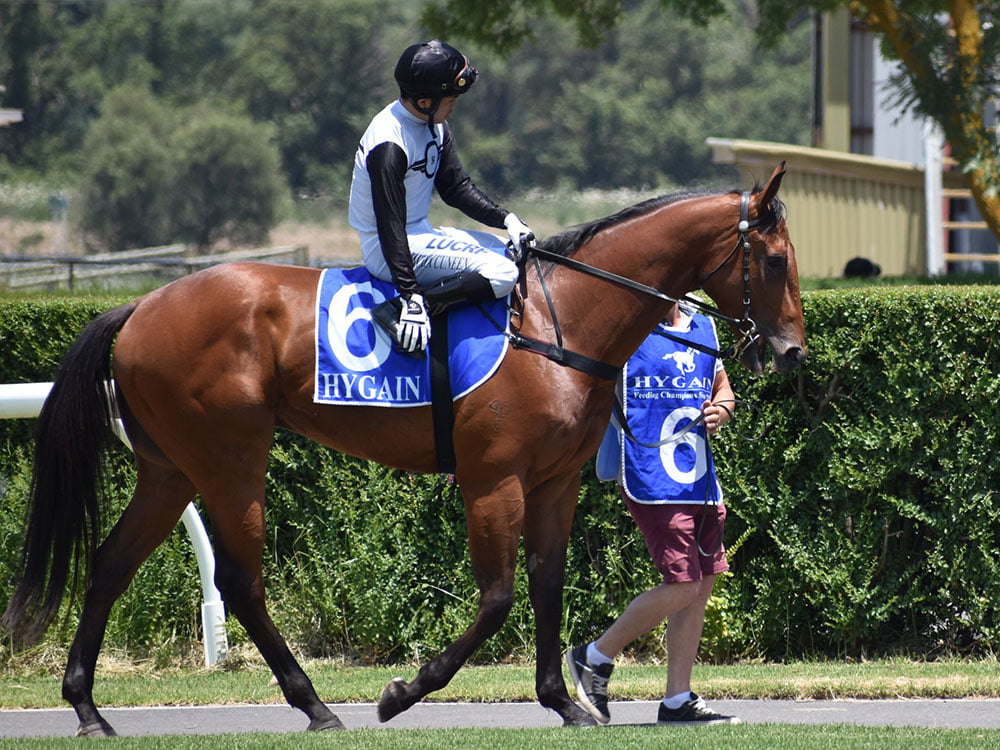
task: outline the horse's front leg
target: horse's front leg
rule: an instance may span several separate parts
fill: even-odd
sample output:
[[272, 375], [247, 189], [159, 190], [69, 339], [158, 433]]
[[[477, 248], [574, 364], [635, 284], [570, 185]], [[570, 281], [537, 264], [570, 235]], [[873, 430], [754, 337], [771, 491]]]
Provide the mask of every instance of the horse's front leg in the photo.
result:
[[430, 693], [444, 687], [478, 647], [501, 628], [512, 606], [514, 598], [514, 577], [524, 510], [523, 494], [520, 481], [513, 477], [495, 484], [489, 483], [491, 492], [480, 495], [477, 487], [462, 486], [466, 512], [471, 563], [480, 593], [479, 606], [475, 620], [456, 641], [422, 667], [413, 681], [408, 683], [400, 678], [393, 679], [383, 691], [378, 704], [378, 718], [384, 722], [405, 710]]
[[566, 556], [572, 521], [579, 493], [580, 475], [576, 472], [569, 476], [553, 479], [532, 491], [526, 499], [524, 538], [527, 568], [529, 576], [529, 592], [536, 618], [536, 691], [541, 704], [556, 711], [563, 718], [565, 726], [595, 726], [596, 722], [590, 714], [575, 703], [569, 696], [561, 670], [562, 658], [560, 631], [562, 615]]

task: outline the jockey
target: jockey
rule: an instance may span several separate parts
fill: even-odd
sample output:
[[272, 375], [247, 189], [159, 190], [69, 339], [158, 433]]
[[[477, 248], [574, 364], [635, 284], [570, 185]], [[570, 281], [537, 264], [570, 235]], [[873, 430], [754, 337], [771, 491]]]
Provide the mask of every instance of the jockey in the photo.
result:
[[397, 349], [422, 358], [430, 336], [429, 310], [436, 313], [457, 302], [486, 302], [506, 296], [519, 276], [517, 264], [505, 255], [505, 241], [492, 233], [431, 226], [427, 213], [435, 189], [448, 205], [488, 227], [505, 228], [516, 253], [535, 240], [533, 233], [516, 215], [500, 207], [475, 186], [461, 164], [448, 122], [459, 96], [475, 85], [479, 73], [458, 50], [440, 41], [430, 40], [406, 48], [394, 69], [401, 96], [376, 115], [361, 138], [355, 159], [349, 206], [349, 222], [359, 232], [363, 261], [374, 277], [394, 283], [401, 295], [381, 303], [373, 310], [374, 321], [391, 335]]

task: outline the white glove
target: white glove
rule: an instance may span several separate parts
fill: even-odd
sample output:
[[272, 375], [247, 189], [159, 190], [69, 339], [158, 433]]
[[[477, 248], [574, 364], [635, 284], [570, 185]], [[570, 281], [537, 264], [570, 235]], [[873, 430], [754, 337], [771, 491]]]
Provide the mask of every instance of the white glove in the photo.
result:
[[413, 293], [409, 298], [403, 298], [397, 328], [399, 341], [404, 350], [411, 353], [425, 350], [429, 341], [430, 331], [430, 322], [422, 294]]
[[532, 230], [518, 218], [515, 214], [510, 212], [504, 220], [504, 225], [508, 232], [512, 245], [519, 255], [523, 252], [524, 248], [534, 246], [535, 240], [535, 236]]

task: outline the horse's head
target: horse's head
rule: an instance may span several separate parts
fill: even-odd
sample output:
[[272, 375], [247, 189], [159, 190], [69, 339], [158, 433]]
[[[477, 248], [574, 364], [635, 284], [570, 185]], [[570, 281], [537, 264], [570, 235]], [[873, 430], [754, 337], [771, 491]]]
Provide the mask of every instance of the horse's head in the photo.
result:
[[[803, 363], [806, 357], [805, 334], [794, 248], [788, 234], [783, 205], [776, 196], [785, 170], [783, 163], [776, 168], [765, 186], [750, 192], [746, 212], [747, 226], [742, 234], [734, 211], [735, 247], [731, 235], [709, 261], [701, 284], [725, 314], [743, 320], [748, 312], [758, 335], [742, 352], [741, 361], [753, 372], [759, 374], [765, 369], [766, 352], [762, 339], [770, 345], [774, 355], [774, 368], [781, 372], [791, 371]], [[751, 327], [746, 320], [734, 326], [740, 336]], [[745, 257], [748, 261], [748, 279], [744, 279]]]

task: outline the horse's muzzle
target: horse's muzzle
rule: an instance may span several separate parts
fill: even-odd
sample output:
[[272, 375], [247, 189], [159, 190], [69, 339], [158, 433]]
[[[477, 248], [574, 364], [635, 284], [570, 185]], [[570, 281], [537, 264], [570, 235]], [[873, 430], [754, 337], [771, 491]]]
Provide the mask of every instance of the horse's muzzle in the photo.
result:
[[784, 373], [791, 372], [803, 365], [807, 357], [807, 353], [804, 347], [795, 346], [791, 346], [779, 354], [776, 351], [774, 359], [774, 370]]
[[768, 348], [773, 354], [772, 370], [783, 373], [792, 372], [805, 362], [807, 354], [804, 346], [788, 345], [783, 341], [768, 342], [769, 346], [764, 344], [764, 339], [758, 339], [750, 346], [745, 349], [740, 359], [741, 363], [754, 375], [762, 375], [767, 369]]

